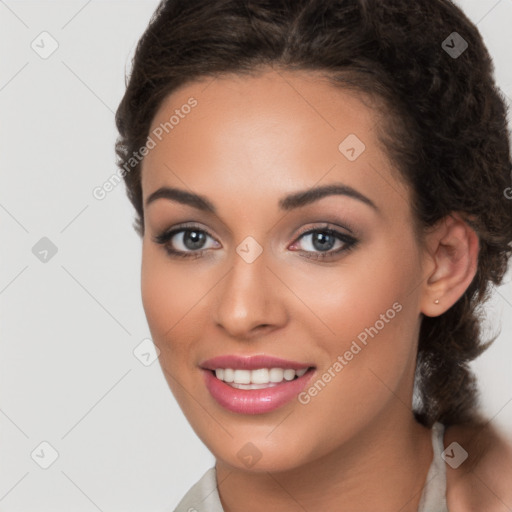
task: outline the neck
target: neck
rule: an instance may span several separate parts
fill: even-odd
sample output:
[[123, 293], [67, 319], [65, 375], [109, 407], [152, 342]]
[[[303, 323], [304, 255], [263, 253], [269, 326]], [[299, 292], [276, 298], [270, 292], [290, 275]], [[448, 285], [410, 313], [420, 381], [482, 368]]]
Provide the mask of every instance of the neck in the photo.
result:
[[293, 469], [279, 472], [253, 472], [236, 468], [217, 459], [216, 467], [219, 495], [225, 512], [258, 512], [262, 510], [279, 510], [283, 512], [295, 512], [299, 510], [344, 510], [354, 512], [373, 510], [396, 512], [416, 512], [433, 456], [431, 431], [418, 423], [409, 411], [404, 410], [398, 421], [396, 414], [385, 418], [379, 418], [335, 451], [325, 456]]

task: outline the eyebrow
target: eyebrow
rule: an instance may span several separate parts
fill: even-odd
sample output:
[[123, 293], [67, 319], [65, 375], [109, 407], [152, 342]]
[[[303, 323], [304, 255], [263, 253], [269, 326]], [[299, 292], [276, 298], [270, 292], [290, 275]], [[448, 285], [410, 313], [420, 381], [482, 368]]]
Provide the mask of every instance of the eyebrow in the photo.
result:
[[[317, 187], [293, 193], [280, 199], [278, 203], [281, 210], [288, 211], [305, 206], [328, 196], [335, 195], [343, 195], [357, 200], [371, 207], [376, 211], [380, 211], [375, 203], [367, 197], [350, 186], [338, 183]], [[171, 187], [161, 187], [151, 194], [146, 201], [146, 207], [150, 204], [158, 199], [163, 198], [181, 203], [195, 208], [204, 211], [216, 214], [217, 211], [215, 207], [206, 197], [180, 189]]]

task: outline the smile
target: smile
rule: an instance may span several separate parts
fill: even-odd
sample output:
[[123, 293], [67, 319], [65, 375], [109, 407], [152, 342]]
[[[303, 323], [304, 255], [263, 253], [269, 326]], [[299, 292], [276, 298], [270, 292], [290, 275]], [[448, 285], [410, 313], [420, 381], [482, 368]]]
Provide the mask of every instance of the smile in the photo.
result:
[[216, 357], [203, 362], [199, 365], [203, 372], [205, 386], [214, 400], [225, 409], [240, 414], [261, 414], [272, 411], [290, 402], [306, 387], [307, 383], [315, 372], [315, 367], [311, 364], [307, 364], [264, 355], [248, 356], [226, 355]]

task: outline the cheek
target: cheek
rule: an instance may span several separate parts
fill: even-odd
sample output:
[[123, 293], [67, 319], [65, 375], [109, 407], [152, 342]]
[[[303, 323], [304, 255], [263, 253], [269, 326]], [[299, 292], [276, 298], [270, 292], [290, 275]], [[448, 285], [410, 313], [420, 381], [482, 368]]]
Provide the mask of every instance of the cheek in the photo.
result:
[[143, 305], [150, 329], [154, 337], [154, 341], [159, 344], [163, 344], [164, 339], [172, 339], [181, 340], [180, 336], [174, 336], [173, 333], [180, 328], [180, 324], [187, 323], [187, 318], [200, 303], [208, 290], [209, 284], [192, 271], [190, 266], [178, 264], [169, 260], [161, 247], [151, 247], [147, 243], [143, 248], [141, 276], [141, 292]]
[[[378, 328], [388, 319], [393, 320], [385, 325], [388, 332], [390, 324], [398, 324], [404, 315], [396, 314], [399, 306], [392, 308], [394, 304], [414, 301], [414, 292], [421, 280], [420, 263], [413, 239], [405, 237], [399, 246], [392, 238], [380, 237], [356, 250], [335, 266], [312, 265], [306, 262], [295, 266], [282, 266], [275, 270], [299, 300], [297, 304], [304, 314], [303, 316], [317, 336], [323, 336], [327, 339], [349, 340], [355, 337], [378, 322]], [[381, 321], [381, 314], [386, 317]]]
[[201, 307], [201, 300], [208, 289], [208, 283], [200, 284], [201, 280], [190, 274], [186, 267], [170, 262], [160, 247], [152, 247], [147, 243], [143, 246], [141, 276], [141, 296], [146, 317], [153, 341], [160, 351], [159, 362], [165, 377], [176, 399], [187, 416], [190, 405], [185, 390], [193, 389], [198, 373], [195, 362], [190, 356], [197, 338], [197, 329], [200, 329], [197, 314]]
[[178, 400], [179, 388], [175, 382], [185, 383], [189, 379], [192, 362], [187, 357], [188, 342], [187, 319], [192, 307], [200, 299], [199, 290], [194, 288], [194, 280], [176, 265], [171, 266], [159, 252], [158, 248], [146, 248], [143, 251], [141, 275], [141, 294], [143, 306], [153, 342], [160, 351], [159, 362], [169, 386]]
[[[320, 383], [322, 397], [314, 400], [315, 404], [310, 410], [318, 408], [318, 417], [327, 414], [347, 414], [354, 410], [373, 411], [389, 398], [391, 390], [399, 394], [408, 392], [407, 384], [414, 369], [418, 321], [418, 283], [420, 276], [413, 240], [403, 242], [400, 248], [389, 242], [375, 243], [372, 247], [353, 255], [337, 268], [317, 267], [309, 272], [297, 272], [283, 268], [282, 272], [290, 273], [282, 280], [295, 283], [293, 291], [307, 306], [301, 320], [301, 330], [316, 346], [321, 357], [320, 379], [328, 383], [324, 389]], [[336, 398], [339, 392], [344, 395], [342, 402]]]

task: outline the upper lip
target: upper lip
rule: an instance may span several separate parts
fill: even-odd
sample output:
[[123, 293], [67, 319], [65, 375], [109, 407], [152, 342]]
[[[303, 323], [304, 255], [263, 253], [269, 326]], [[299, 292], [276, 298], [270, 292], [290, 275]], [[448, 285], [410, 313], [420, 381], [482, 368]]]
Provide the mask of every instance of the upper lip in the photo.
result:
[[313, 365], [266, 355], [243, 356], [235, 355], [221, 355], [202, 362], [199, 366], [204, 369], [214, 370], [219, 368], [242, 369], [253, 370], [263, 368], [301, 369], [312, 367]]

